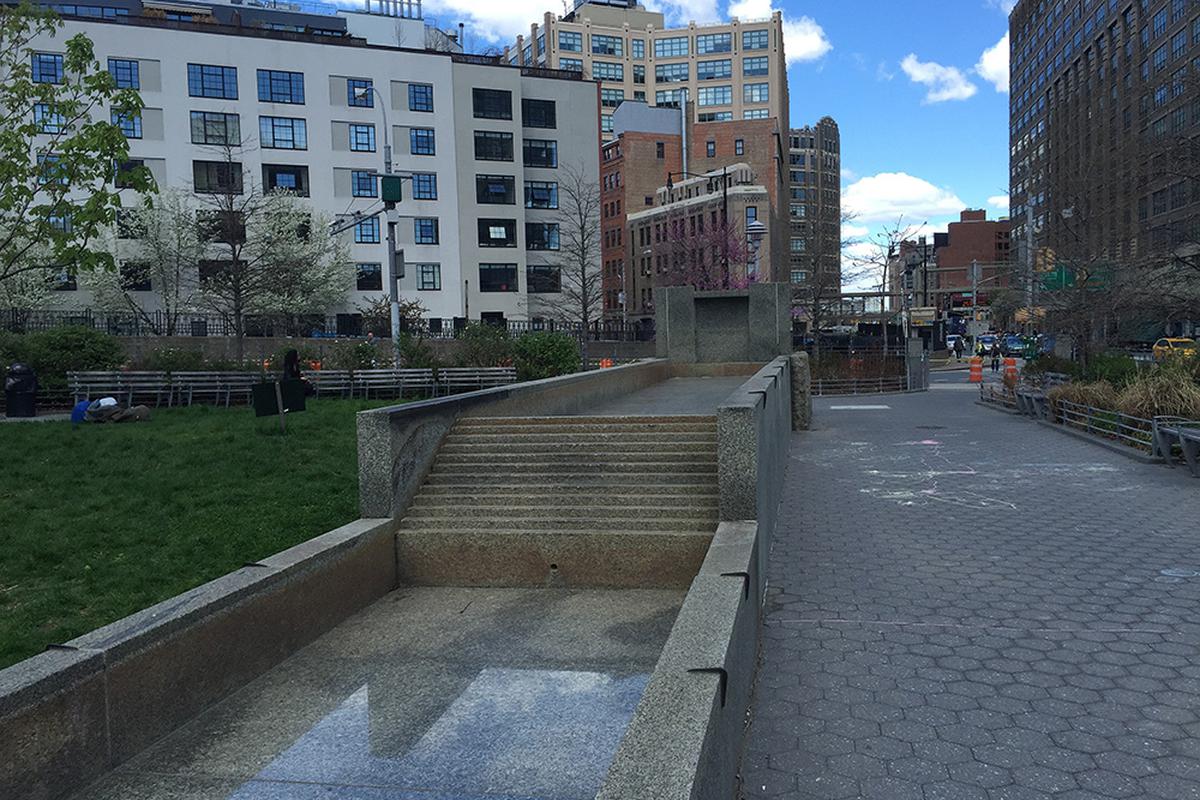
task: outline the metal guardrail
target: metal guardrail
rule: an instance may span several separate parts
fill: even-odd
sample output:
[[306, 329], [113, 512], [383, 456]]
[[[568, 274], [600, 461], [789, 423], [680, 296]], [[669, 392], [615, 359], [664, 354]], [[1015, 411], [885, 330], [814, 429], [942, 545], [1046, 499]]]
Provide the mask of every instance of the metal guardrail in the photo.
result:
[[1007, 408], [1014, 409], [1018, 409], [1018, 404], [1015, 392], [1002, 384], [984, 382], [980, 384], [980, 399], [984, 402], [1003, 406]]
[[1124, 414], [1120, 412], [1096, 408], [1060, 399], [1053, 404], [1054, 421], [1099, 436], [1120, 441], [1132, 447], [1150, 452], [1154, 449], [1154, 424], [1152, 420]]
[[814, 396], [850, 395], [873, 394], [909, 391], [907, 376], [882, 376], [874, 378], [826, 379], [812, 379], [812, 392]]

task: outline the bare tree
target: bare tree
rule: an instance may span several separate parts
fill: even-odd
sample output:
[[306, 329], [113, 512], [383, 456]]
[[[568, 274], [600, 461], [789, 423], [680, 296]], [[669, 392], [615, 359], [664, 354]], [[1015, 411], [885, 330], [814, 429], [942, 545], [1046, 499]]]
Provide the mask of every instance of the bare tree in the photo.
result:
[[600, 186], [579, 167], [567, 166], [561, 169], [558, 190], [559, 267], [560, 283], [558, 293], [536, 294], [537, 298], [553, 317], [561, 321], [578, 325], [581, 329], [581, 355], [583, 363], [587, 365], [588, 331], [594, 319], [599, 319], [602, 308], [601, 238], [600, 221]]
[[895, 261], [900, 251], [901, 243], [914, 238], [921, 226], [915, 226], [905, 223], [902, 214], [894, 224], [886, 225], [869, 238], [869, 250], [855, 258], [854, 262], [865, 278], [869, 279], [878, 286], [881, 306], [880, 321], [883, 338], [883, 354], [886, 359], [889, 351], [888, 320], [893, 310], [889, 308], [889, 298], [893, 295], [892, 284], [897, 281]]
[[706, 211], [702, 207], [688, 210], [679, 209], [669, 212], [664, 222], [663, 243], [657, 250], [663, 254], [664, 263], [659, 283], [668, 286], [690, 286], [703, 290], [742, 288], [755, 280], [749, 269], [752, 253], [736, 227], [720, 217], [706, 220]]
[[328, 235], [329, 217], [316, 213], [297, 195], [289, 191], [262, 191], [243, 169], [234, 148], [223, 148], [223, 161], [210, 163], [204, 185], [195, 188], [205, 196], [204, 208], [197, 212], [197, 226], [208, 257], [200, 262], [198, 305], [223, 318], [235, 333], [237, 360], [243, 359], [247, 316], [276, 312], [292, 314], [321, 313], [345, 300], [353, 279], [353, 268], [344, 241]]
[[[821, 260], [822, 255], [829, 251], [824, 240], [817, 240], [812, 259], [804, 281], [794, 284], [793, 304], [807, 318], [814, 342], [814, 355], [820, 356], [820, 331], [836, 313], [841, 304], [843, 286], [854, 283], [866, 276], [863, 268], [856, 260], [844, 257], [859, 240], [853, 237], [840, 236], [837, 248], [840, 265], [840, 270], [827, 270]], [[854, 215], [848, 212], [842, 212], [839, 221], [839, 231], [844, 231], [846, 226], [854, 220]]]

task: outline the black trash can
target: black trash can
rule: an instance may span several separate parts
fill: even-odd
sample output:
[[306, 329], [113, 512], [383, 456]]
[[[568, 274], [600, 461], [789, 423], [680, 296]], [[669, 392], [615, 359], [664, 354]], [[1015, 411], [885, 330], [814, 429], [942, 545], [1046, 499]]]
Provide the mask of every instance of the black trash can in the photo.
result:
[[6, 416], [11, 418], [36, 416], [37, 379], [34, 370], [26, 364], [14, 363], [8, 368], [5, 384], [6, 406]]

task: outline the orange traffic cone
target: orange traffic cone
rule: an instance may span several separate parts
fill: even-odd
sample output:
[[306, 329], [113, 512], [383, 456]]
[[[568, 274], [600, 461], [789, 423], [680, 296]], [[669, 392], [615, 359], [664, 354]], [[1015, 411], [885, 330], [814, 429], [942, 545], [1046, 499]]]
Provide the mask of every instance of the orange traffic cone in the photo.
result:
[[982, 383], [983, 379], [983, 359], [980, 355], [970, 358], [969, 377], [969, 383]]

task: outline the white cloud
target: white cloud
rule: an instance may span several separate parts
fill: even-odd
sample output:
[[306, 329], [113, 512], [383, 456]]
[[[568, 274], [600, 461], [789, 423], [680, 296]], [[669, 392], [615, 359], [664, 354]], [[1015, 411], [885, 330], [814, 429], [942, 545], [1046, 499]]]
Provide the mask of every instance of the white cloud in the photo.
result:
[[977, 87], [956, 67], [942, 65], [935, 62], [921, 62], [915, 54], [910, 53], [901, 63], [901, 68], [913, 82], [925, 85], [929, 89], [922, 103], [931, 104], [947, 101], [968, 99], [977, 92]]
[[[788, 65], [818, 60], [833, 49], [821, 25], [807, 15], [792, 19], [784, 12], [783, 21], [784, 51]], [[727, 16], [745, 20], [769, 18], [776, 9], [772, 9], [771, 0], [735, 0], [727, 7]]]
[[987, 5], [1000, 11], [1006, 15], [1010, 14], [1017, 3], [1017, 0], [987, 0]]
[[895, 73], [889, 69], [886, 62], [882, 61], [877, 65], [876, 72], [876, 79], [882, 82], [889, 82], [894, 79]]
[[1010, 197], [1006, 194], [1004, 195], [997, 195], [989, 197], [987, 202], [989, 206], [1007, 214], [1010, 208]]
[[840, 176], [843, 181], [853, 181], [857, 179], [857, 174], [851, 169], [847, 167], [842, 167], [840, 170]]
[[975, 68], [975, 73], [995, 86], [997, 92], [1009, 93], [1009, 59], [1010, 43], [1008, 32], [994, 45], [984, 50]]
[[893, 223], [902, 216], [907, 224], [916, 224], [932, 218], [956, 214], [967, 206], [952, 190], [939, 187], [925, 180], [899, 171], [899, 173], [881, 173], [861, 178], [847, 187], [842, 196], [844, 210], [853, 215], [856, 224], [876, 222]]

